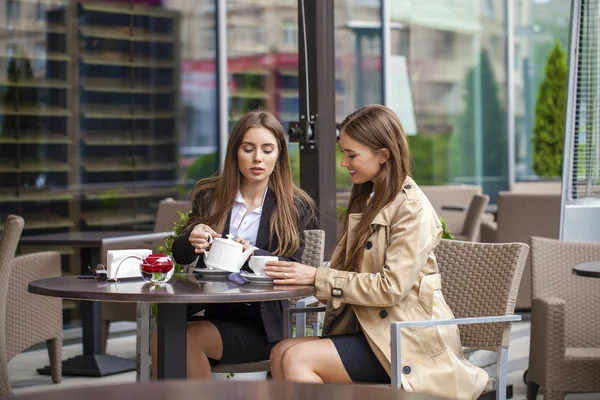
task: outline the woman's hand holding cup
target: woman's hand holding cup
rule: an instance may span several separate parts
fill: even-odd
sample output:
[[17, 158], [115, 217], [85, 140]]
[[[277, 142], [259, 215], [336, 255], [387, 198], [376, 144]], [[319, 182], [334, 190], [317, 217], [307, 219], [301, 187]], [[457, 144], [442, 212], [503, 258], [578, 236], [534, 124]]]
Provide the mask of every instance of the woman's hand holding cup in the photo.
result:
[[196, 251], [194, 252], [199, 254], [204, 252], [208, 248], [212, 242], [213, 238], [217, 238], [221, 237], [221, 235], [208, 226], [204, 224], [197, 224], [192, 230], [188, 239]]

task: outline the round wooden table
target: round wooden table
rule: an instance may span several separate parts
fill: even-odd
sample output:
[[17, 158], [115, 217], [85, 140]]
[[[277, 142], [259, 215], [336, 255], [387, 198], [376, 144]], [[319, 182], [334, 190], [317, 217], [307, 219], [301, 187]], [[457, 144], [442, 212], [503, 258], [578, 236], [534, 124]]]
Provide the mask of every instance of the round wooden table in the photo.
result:
[[600, 260], [595, 262], [591, 262], [579, 264], [573, 268], [573, 272], [577, 275], [588, 277], [600, 278]]
[[174, 274], [168, 283], [159, 285], [144, 281], [140, 278], [124, 279], [117, 282], [98, 281], [88, 276], [68, 276], [36, 280], [31, 282], [28, 288], [29, 292], [40, 295], [80, 300], [141, 303], [157, 303], [157, 374], [159, 379], [186, 378], [186, 351], [187, 303], [207, 304], [216, 303], [256, 302], [271, 301], [310, 296], [316, 292], [314, 286], [296, 286], [264, 284], [249, 284], [239, 285], [225, 279], [204, 279], [200, 275], [192, 274]]
[[235, 399], [250, 400], [277, 400], [281, 399], [308, 400], [331, 400], [364, 399], [371, 398], [381, 400], [441, 400], [436, 397], [420, 394], [407, 393], [382, 386], [335, 384], [308, 384], [285, 382], [263, 381], [252, 382], [248, 381], [166, 381], [97, 386], [47, 391], [18, 397], [24, 400], [76, 400], [85, 398], [87, 400], [102, 400], [108, 398], [112, 400], [127, 400], [139, 398], [146, 400], [171, 399], [186, 400], [231, 400]]
[[[101, 324], [101, 308], [99, 303], [83, 301], [81, 305], [81, 315], [83, 354], [63, 361], [62, 370], [63, 375], [80, 376], [105, 376], [137, 369], [136, 364], [132, 360], [111, 355], [104, 353], [103, 346]], [[59, 247], [76, 247], [80, 249], [81, 259], [80, 273], [84, 275], [91, 274], [87, 266], [94, 267], [100, 262], [100, 249], [104, 242], [117, 241], [126, 237], [135, 237], [138, 242], [150, 242], [149, 246], [153, 246], [154, 241], [159, 240], [163, 241], [169, 233], [164, 231], [159, 233], [144, 231], [87, 231], [85, 232], [69, 232], [42, 234], [38, 235], [22, 236], [19, 242], [19, 246], [41, 246], [47, 249]], [[39, 373], [50, 375], [50, 366], [38, 369]]]

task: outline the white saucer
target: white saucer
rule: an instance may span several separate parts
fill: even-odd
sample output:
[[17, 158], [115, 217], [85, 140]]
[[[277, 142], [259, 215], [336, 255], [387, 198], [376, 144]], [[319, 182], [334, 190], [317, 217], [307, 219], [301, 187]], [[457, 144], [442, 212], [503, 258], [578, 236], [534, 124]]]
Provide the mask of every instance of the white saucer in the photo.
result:
[[195, 268], [194, 271], [195, 272], [202, 274], [203, 276], [210, 277], [224, 277], [229, 276], [230, 272], [218, 269], [199, 268]]
[[210, 268], [214, 268], [213, 269], [225, 271], [231, 273], [239, 273], [240, 271], [241, 270], [229, 267], [218, 265], [213, 264], [208, 261], [205, 261], [205, 265]]
[[274, 278], [267, 276], [261, 276], [245, 272], [241, 272], [240, 275], [246, 278], [252, 283], [256, 283], [269, 284], [273, 283]]

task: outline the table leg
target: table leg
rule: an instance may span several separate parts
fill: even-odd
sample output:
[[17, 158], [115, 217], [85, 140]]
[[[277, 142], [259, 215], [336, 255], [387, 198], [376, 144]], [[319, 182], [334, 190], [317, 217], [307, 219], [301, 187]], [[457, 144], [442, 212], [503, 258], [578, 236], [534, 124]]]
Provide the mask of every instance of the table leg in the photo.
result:
[[[101, 302], [82, 301], [81, 304], [83, 355], [94, 355], [103, 353], [102, 348], [101, 315]], [[88, 268], [88, 264], [93, 270], [100, 261], [99, 253], [98, 249], [81, 248], [81, 275], [90, 275], [91, 273]]]
[[186, 379], [186, 374], [187, 316], [187, 308], [186, 304], [175, 304], [164, 303], [158, 304], [157, 327], [157, 379]]
[[[105, 354], [102, 350], [101, 309], [101, 302], [81, 301], [81, 307], [83, 354], [63, 361], [62, 374], [68, 376], [83, 376], [100, 377], [135, 370], [136, 366], [135, 360]], [[100, 262], [98, 248], [81, 248], [81, 275], [91, 275], [88, 265], [93, 268]], [[47, 366], [36, 371], [40, 374], [50, 375], [50, 368]]]

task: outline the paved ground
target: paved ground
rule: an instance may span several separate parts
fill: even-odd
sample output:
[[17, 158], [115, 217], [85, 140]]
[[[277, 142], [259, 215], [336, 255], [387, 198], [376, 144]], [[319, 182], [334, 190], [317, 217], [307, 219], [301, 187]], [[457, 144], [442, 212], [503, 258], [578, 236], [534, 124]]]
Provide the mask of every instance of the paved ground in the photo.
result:
[[[135, 371], [102, 378], [69, 377], [65, 376], [60, 384], [52, 384], [50, 377], [38, 375], [35, 371], [38, 367], [48, 364], [48, 356], [46, 350], [32, 350], [17, 355], [9, 364], [9, 376], [14, 394], [17, 396], [21, 394], [72, 387], [103, 385], [118, 383], [134, 382], [136, 378]], [[514, 384], [515, 400], [526, 400], [526, 388], [522, 380], [523, 373], [527, 367], [527, 360], [529, 348], [529, 322], [525, 321], [514, 325], [512, 330], [509, 358], [509, 383]], [[108, 353], [124, 357], [135, 358], [135, 335], [130, 335], [110, 339], [108, 345]], [[81, 345], [66, 345], [63, 350], [63, 358], [71, 357], [82, 353]], [[587, 395], [569, 395], [566, 399], [581, 400], [600, 399], [600, 394], [591, 394]], [[543, 399], [542, 394], [537, 399]]]

